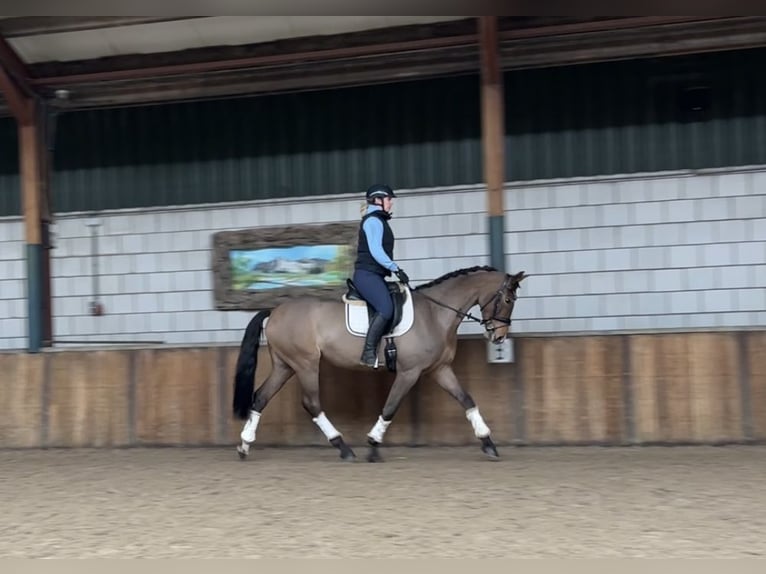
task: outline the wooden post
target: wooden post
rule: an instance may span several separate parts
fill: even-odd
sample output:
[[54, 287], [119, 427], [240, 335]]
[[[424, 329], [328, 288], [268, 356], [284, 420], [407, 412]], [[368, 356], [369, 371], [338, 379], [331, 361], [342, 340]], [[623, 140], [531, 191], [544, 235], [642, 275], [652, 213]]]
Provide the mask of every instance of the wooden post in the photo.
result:
[[[20, 157], [21, 188], [26, 240], [28, 319], [28, 350], [33, 353], [38, 352], [43, 345], [50, 346], [52, 338], [50, 294], [48, 227], [50, 216], [48, 197], [48, 153], [41, 115], [40, 107], [35, 100], [33, 93], [19, 84], [25, 80], [19, 73], [19, 63], [6, 67], [9, 56], [6, 45], [3, 41], [4, 51], [0, 53], [0, 88], [17, 122]], [[12, 69], [18, 73], [12, 75]]]
[[488, 192], [487, 201], [489, 216], [488, 226], [489, 232], [490, 264], [500, 270], [505, 270], [504, 243], [504, 222], [503, 189], [505, 177], [504, 162], [504, 131], [503, 79], [500, 66], [497, 16], [480, 16], [478, 20], [481, 62], [482, 137], [483, 141], [484, 174]]
[[52, 334], [49, 249], [50, 245], [49, 228], [50, 216], [48, 198], [48, 153], [41, 110], [32, 102], [34, 109], [30, 123], [19, 124], [20, 159], [23, 206], [26, 233], [28, 278], [28, 347], [30, 352], [37, 352], [42, 346], [51, 346]]

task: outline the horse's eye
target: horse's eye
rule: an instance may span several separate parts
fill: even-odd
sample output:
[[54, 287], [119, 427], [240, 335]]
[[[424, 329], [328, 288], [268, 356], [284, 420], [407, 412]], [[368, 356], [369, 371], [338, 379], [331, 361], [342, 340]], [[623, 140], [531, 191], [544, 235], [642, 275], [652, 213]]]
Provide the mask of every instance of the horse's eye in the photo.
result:
[[505, 297], [505, 303], [508, 304], [512, 301], [511, 300], [509, 297]]

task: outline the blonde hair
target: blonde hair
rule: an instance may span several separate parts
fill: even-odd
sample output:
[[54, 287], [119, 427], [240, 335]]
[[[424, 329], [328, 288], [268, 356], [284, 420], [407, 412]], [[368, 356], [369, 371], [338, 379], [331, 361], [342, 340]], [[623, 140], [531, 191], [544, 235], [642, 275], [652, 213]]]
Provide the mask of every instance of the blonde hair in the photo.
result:
[[368, 206], [368, 202], [366, 200], [364, 201], [363, 201], [360, 207], [360, 215], [365, 215]]

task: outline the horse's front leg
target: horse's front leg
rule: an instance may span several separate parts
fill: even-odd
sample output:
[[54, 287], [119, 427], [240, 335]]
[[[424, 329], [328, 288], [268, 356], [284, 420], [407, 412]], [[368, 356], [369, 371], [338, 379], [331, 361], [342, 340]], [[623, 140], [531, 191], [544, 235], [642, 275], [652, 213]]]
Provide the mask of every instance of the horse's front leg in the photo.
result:
[[460, 403], [466, 412], [466, 417], [471, 424], [475, 435], [481, 442], [482, 446], [482, 450], [487, 456], [493, 460], [499, 458], [498, 452], [491, 438], [491, 431], [483, 419], [475, 402], [469, 393], [462, 387], [450, 365], [445, 365], [434, 372], [432, 376], [437, 383]]
[[378, 420], [368, 434], [369, 453], [367, 458], [369, 462], [378, 462], [382, 461], [379, 451], [379, 446], [382, 444], [384, 436], [395, 414], [400, 406], [403, 399], [411, 389], [417, 381], [421, 370], [399, 371], [393, 384]]

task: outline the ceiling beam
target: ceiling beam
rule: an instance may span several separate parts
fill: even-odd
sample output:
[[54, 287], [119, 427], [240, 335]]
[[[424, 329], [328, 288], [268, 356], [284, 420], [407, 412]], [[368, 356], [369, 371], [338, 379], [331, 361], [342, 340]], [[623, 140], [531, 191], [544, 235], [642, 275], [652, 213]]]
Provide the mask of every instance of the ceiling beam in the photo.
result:
[[309, 69], [304, 77], [291, 76], [281, 77], [235, 79], [223, 86], [202, 83], [174, 84], [168, 86], [154, 85], [144, 87], [142, 95], [138, 96], [131, 89], [122, 89], [117, 93], [108, 96], [96, 93], [85, 98], [86, 105], [78, 105], [78, 109], [114, 107], [126, 107], [151, 103], [162, 103], [245, 97], [256, 95], [280, 94], [387, 84], [408, 79], [434, 78], [463, 73], [463, 63], [445, 62], [438, 64], [421, 64], [408, 67], [407, 71], [368, 69], [329, 71], [318, 74]]
[[297, 63], [354, 58], [412, 51], [438, 49], [448, 47], [471, 45], [475, 43], [475, 34], [442, 38], [434, 38], [346, 48], [340, 48], [294, 53], [287, 53], [265, 56], [259, 56], [227, 60], [219, 60], [162, 66], [69, 75], [65, 76], [33, 78], [30, 83], [43, 86], [62, 86], [80, 83], [100, 82], [130, 80], [179, 75], [196, 74], [257, 67], [265, 67]]
[[[405, 43], [362, 46], [368, 53], [335, 51], [335, 59], [328, 59], [329, 50], [288, 54], [273, 54], [265, 57], [277, 59], [249, 67], [197, 72], [192, 69], [177, 75], [141, 77], [108, 82], [94, 81], [92, 75], [84, 75], [90, 82], [65, 85], [71, 92], [69, 101], [61, 102], [63, 108], [75, 109], [229, 97], [308, 90], [327, 89], [449, 75], [478, 73], [478, 44], [468, 41], [466, 34], [439, 38], [422, 38]], [[504, 71], [651, 57], [736, 49], [766, 45], [766, 18], [753, 17], [704, 19], [645, 17], [606, 22], [592, 22], [544, 27], [550, 32], [553, 27], [560, 33], [552, 36], [543, 33], [543, 27], [499, 31], [502, 66]], [[59, 87], [54, 83], [39, 87], [46, 92]]]
[[[306, 40], [289, 40], [281, 43], [282, 48], [275, 53], [235, 58], [227, 58], [220, 49], [216, 52], [220, 55], [209, 60], [183, 63], [169, 63], [165, 65], [151, 65], [152, 59], [156, 60], [157, 54], [134, 59], [134, 65], [127, 69], [116, 69], [67, 74], [44, 74], [31, 80], [32, 84], [44, 86], [62, 86], [80, 83], [119, 81], [174, 75], [198, 74], [248, 68], [290, 64], [300, 62], [362, 57], [412, 51], [435, 49], [446, 47], [478, 45], [478, 34], [473, 30], [468, 33], [396, 41], [378, 42], [321, 49], [301, 49], [290, 51], [289, 46], [306, 45]], [[557, 25], [549, 25], [500, 31], [500, 41], [580, 33], [594, 31], [602, 31], [690, 22], [704, 19], [699, 17], [635, 17]], [[236, 50], [241, 53], [247, 46]], [[233, 48], [225, 51], [232, 54]], [[349, 37], [359, 36], [352, 33]], [[86, 61], [74, 65], [83, 65]]]
[[501, 53], [505, 70], [573, 65], [652, 57], [665, 57], [699, 53], [755, 48], [766, 46], [766, 17], [739, 17], [725, 19], [711, 19], [694, 25], [650, 28], [643, 30], [628, 28], [617, 33], [605, 34], [595, 32], [554, 38], [506, 39], [501, 42]]
[[569, 34], [581, 34], [591, 32], [608, 32], [631, 29], [637, 29], [660, 26], [669, 26], [679, 24], [692, 24], [707, 21], [719, 21], [737, 17], [727, 17], [719, 16], [713, 17], [691, 16], [640, 16], [638, 17], [627, 17], [561, 24], [556, 24], [500, 31], [498, 36], [502, 40], [510, 40], [551, 36], [561, 36]]
[[228, 44], [222, 39], [220, 45], [201, 45], [176, 50], [141, 53], [137, 52], [61, 61], [51, 60], [29, 63], [30, 74], [35, 77], [55, 77], [98, 72], [111, 72], [117, 70], [137, 70], [162, 66], [235, 60], [252, 57], [309, 52], [331, 49], [355, 47], [469, 34], [474, 32], [470, 17], [444, 21], [398, 25], [342, 33], [289, 36], [264, 41], [256, 36], [247, 44]]

